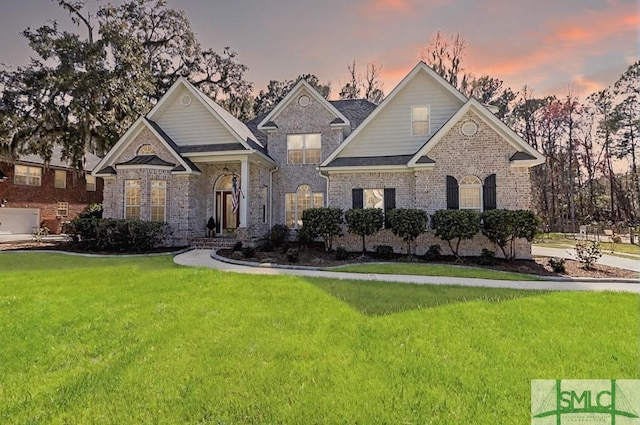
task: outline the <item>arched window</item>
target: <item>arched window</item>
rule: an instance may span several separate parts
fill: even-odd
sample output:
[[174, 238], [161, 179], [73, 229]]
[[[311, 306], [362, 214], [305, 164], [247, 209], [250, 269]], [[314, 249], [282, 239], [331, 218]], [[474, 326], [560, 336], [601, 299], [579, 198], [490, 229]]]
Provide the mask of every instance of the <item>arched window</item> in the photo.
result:
[[138, 150], [137, 155], [153, 155], [156, 153], [154, 148], [152, 145], [148, 144], [143, 144]]
[[465, 176], [460, 180], [459, 187], [459, 209], [466, 209], [475, 210], [479, 212], [482, 210], [482, 184], [480, 179], [475, 176]]
[[297, 189], [295, 193], [285, 193], [285, 224], [290, 228], [298, 228], [302, 227], [302, 214], [304, 210], [311, 208], [318, 208], [324, 206], [324, 193], [313, 193], [310, 186], [302, 183]]

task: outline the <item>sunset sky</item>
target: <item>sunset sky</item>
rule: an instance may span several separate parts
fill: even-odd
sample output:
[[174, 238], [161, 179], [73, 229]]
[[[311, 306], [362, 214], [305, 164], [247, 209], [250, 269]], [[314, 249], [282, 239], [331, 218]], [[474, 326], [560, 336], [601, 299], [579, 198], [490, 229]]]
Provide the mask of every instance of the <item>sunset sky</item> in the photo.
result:
[[[486, 74], [501, 79], [516, 92], [526, 84], [532, 87], [535, 95], [556, 94], [563, 97], [571, 84], [573, 92], [581, 97], [612, 84], [629, 65], [638, 59], [640, 17], [638, 0], [294, 0], [168, 0], [168, 6], [185, 11], [202, 45], [220, 50], [227, 45], [238, 52], [240, 61], [249, 67], [247, 79], [253, 82], [255, 91], [265, 88], [270, 79], [292, 79], [303, 73], [314, 73], [322, 82], [332, 82], [332, 97], [336, 98], [347, 77], [347, 65], [354, 59], [363, 66], [372, 59], [383, 66], [384, 89], [387, 94], [421, 58], [421, 52], [437, 29], [448, 34], [460, 33], [468, 42], [466, 68], [475, 75]], [[0, 0], [0, 62], [15, 65], [27, 64], [31, 51], [20, 33], [25, 27], [35, 28], [49, 19], [55, 19], [69, 28], [68, 18], [53, 1], [46, 0]]]

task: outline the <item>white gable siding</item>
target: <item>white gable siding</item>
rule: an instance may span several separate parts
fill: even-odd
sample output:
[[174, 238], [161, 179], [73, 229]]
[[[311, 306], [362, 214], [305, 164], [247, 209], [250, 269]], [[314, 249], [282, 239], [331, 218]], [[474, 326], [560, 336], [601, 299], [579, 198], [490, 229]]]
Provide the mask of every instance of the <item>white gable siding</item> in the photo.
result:
[[[464, 104], [424, 72], [419, 72], [391, 101], [364, 129], [340, 152], [339, 157], [355, 157], [405, 155], [415, 153], [424, 143], [433, 134]], [[411, 106], [423, 106], [427, 104], [430, 108], [430, 134], [426, 136], [411, 136]]]
[[211, 144], [234, 143], [239, 141], [211, 114], [201, 102], [199, 98], [191, 94], [191, 104], [185, 107], [179, 102], [182, 95], [190, 93], [185, 89], [181, 88], [174, 93], [167, 106], [156, 121], [163, 130], [174, 140], [176, 144], [181, 146], [207, 144]]

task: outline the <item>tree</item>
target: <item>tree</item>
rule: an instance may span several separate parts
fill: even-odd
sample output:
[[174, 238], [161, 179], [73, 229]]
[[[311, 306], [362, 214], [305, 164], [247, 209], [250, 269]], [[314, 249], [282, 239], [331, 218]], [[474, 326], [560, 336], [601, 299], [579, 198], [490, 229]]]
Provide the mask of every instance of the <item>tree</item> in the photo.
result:
[[[432, 227], [436, 236], [445, 241], [458, 261], [462, 261], [458, 254], [460, 242], [464, 240], [472, 239], [480, 230], [480, 216], [477, 212], [469, 210], [452, 210], [439, 210], [432, 216]], [[451, 242], [456, 239], [455, 248]]]
[[453, 86], [464, 92], [466, 90], [468, 82], [468, 75], [464, 73], [464, 69], [462, 65], [463, 58], [467, 47], [467, 43], [460, 33], [453, 35], [445, 35], [439, 30], [432, 37], [428, 46], [423, 49], [422, 56], [423, 61]]
[[267, 90], [261, 90], [255, 99], [253, 105], [253, 112], [256, 117], [267, 113], [273, 109], [289, 92], [300, 80], [304, 80], [312, 86], [323, 98], [328, 98], [331, 92], [331, 87], [330, 83], [325, 84], [321, 84], [318, 78], [312, 74], [304, 74], [299, 76], [294, 80], [286, 80], [280, 81], [276, 80], [272, 80], [268, 83]]
[[345, 220], [348, 226], [348, 231], [362, 237], [362, 253], [366, 254], [366, 248], [365, 237], [373, 235], [383, 228], [384, 216], [382, 209], [378, 208], [356, 208], [347, 210], [345, 214]]
[[367, 63], [364, 75], [356, 73], [356, 62], [354, 58], [351, 65], [347, 66], [349, 74], [349, 80], [343, 87], [339, 95], [341, 99], [345, 100], [361, 98], [360, 94], [363, 93], [363, 98], [373, 103], [378, 104], [384, 99], [383, 84], [381, 80], [382, 65], [378, 65], [374, 62]]
[[424, 210], [416, 209], [411, 209], [399, 208], [397, 209], [393, 209], [388, 212], [388, 219], [392, 232], [403, 240], [407, 245], [407, 254], [411, 257], [411, 244], [422, 234], [426, 232], [428, 220], [427, 214]]
[[475, 98], [483, 104], [495, 106], [497, 109], [496, 116], [501, 119], [505, 119], [510, 114], [512, 104], [518, 95], [509, 88], [503, 88], [503, 81], [497, 78], [493, 78], [487, 75], [484, 75], [478, 78], [471, 78], [466, 90], [465, 95]]
[[343, 223], [343, 211], [339, 208], [324, 208], [312, 208], [304, 210], [302, 218], [304, 229], [309, 232], [311, 238], [322, 237], [326, 252], [329, 252], [332, 248], [333, 237], [342, 235], [342, 230], [340, 225]]
[[0, 143], [12, 150], [23, 150], [39, 154], [49, 161], [54, 144], [62, 145], [63, 157], [81, 168], [85, 148], [100, 154], [109, 149], [135, 120], [155, 103], [178, 76], [183, 76], [214, 98], [237, 112], [247, 108], [237, 107], [238, 102], [244, 102], [252, 86], [243, 80], [247, 67], [237, 62], [237, 54], [228, 48], [220, 54], [210, 49], [202, 50], [183, 11], [167, 8], [165, 0], [131, 0], [119, 6], [101, 5], [95, 13], [88, 12], [82, 0], [57, 0], [58, 5], [65, 10], [78, 28], [78, 32], [62, 31], [54, 21], [33, 30], [29, 28], [23, 32], [35, 54], [30, 64], [13, 70], [9, 68], [0, 69], [0, 83], [4, 86], [0, 101], [0, 116], [8, 119], [0, 127]]

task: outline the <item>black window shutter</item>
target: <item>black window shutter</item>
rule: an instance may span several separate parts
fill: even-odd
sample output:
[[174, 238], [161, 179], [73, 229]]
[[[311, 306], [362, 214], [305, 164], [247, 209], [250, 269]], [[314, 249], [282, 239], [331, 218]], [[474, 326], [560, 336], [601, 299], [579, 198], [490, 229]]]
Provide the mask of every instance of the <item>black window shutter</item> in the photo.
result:
[[483, 204], [484, 210], [497, 209], [496, 189], [496, 174], [491, 174], [484, 180], [483, 191]]
[[396, 205], [395, 188], [384, 188], [384, 207], [385, 223], [385, 227], [390, 228], [390, 225], [388, 221], [388, 214], [387, 214], [390, 210], [395, 209]]
[[447, 205], [447, 209], [459, 209], [459, 196], [458, 183], [455, 177], [447, 175], [446, 178], [446, 185]]
[[353, 190], [352, 188], [352, 208], [363, 208], [363, 189], [359, 188], [359, 189], [354, 188]]

